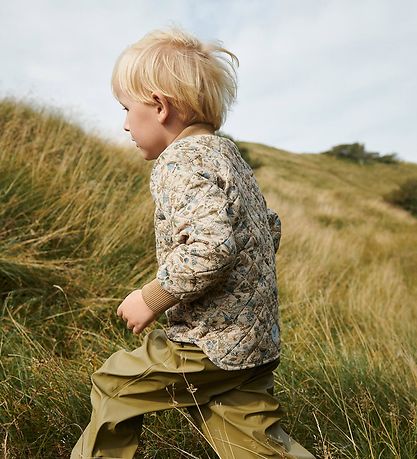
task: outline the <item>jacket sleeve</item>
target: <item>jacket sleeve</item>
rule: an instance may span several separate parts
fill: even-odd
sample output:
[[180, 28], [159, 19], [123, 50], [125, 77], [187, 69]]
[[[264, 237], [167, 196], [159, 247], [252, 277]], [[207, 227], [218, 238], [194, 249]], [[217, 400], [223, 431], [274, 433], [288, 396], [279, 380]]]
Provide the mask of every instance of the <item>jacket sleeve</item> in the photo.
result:
[[[157, 275], [152, 284], [158, 287], [160, 292], [168, 293], [166, 302], [165, 309], [182, 300], [189, 301], [195, 300], [222, 280], [233, 267], [237, 252], [231, 220], [228, 199], [225, 191], [221, 188], [202, 171], [190, 171], [190, 167], [180, 165], [172, 170], [164, 184], [164, 194], [162, 201], [165, 208], [164, 212], [171, 215], [172, 241], [172, 249], [158, 269]], [[167, 301], [170, 295], [172, 301]], [[158, 311], [165, 306], [161, 305]]]
[[267, 207], [267, 214], [270, 231], [273, 239], [275, 252], [276, 254], [279, 248], [281, 236], [281, 222], [279, 217], [277, 213], [271, 209]]

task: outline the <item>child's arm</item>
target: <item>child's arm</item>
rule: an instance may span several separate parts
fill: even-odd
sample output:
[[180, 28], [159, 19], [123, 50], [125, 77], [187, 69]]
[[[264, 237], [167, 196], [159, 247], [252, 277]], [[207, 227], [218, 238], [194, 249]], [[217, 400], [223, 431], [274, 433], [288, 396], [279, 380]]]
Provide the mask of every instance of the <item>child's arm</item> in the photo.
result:
[[166, 215], [171, 215], [173, 248], [159, 268], [155, 279], [142, 287], [144, 302], [158, 315], [181, 300], [191, 301], [199, 297], [212, 287], [223, 280], [233, 266], [237, 253], [231, 221], [232, 217], [228, 197], [225, 191], [219, 187], [214, 177], [203, 171], [194, 169], [188, 164], [170, 163], [171, 168], [165, 179], [162, 199], [163, 211]]

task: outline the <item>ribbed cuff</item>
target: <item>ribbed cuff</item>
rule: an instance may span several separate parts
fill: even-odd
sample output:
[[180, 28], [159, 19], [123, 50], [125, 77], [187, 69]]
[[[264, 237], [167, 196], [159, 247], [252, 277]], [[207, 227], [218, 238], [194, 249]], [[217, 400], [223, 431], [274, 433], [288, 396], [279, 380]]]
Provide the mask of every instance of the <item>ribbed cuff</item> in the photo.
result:
[[179, 302], [179, 300], [164, 289], [162, 287], [159, 282], [157, 277], [150, 282], [146, 284], [142, 287], [142, 295], [143, 299], [148, 307], [157, 315], [161, 314], [170, 307]]

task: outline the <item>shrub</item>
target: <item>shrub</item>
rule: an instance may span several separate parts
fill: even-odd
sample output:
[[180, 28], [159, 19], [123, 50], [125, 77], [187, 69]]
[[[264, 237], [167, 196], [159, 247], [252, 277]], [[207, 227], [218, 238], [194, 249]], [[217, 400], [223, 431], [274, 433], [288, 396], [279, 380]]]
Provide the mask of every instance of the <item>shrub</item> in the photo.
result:
[[409, 179], [403, 183], [396, 189], [385, 195], [384, 198], [387, 202], [401, 207], [409, 212], [413, 215], [417, 217], [417, 177]]
[[399, 161], [398, 157], [396, 153], [392, 153], [385, 155], [381, 155], [376, 152], [367, 152], [365, 149], [365, 145], [360, 143], [355, 143], [351, 144], [343, 144], [332, 147], [331, 150], [326, 151], [321, 154], [326, 154], [340, 159], [344, 159], [363, 164], [376, 162], [380, 162], [388, 164], [398, 163]]
[[388, 164], [398, 163], [399, 161], [398, 157], [396, 153], [390, 153], [392, 154], [388, 154], [380, 156], [377, 159], [376, 157], [377, 161]]

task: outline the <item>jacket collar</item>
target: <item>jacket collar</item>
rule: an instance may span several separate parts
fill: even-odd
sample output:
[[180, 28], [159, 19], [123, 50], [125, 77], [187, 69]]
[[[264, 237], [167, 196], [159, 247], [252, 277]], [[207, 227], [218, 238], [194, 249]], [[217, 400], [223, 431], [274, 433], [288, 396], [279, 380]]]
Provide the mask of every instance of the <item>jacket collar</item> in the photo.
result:
[[182, 130], [171, 142], [164, 151], [162, 151], [155, 161], [152, 167], [152, 174], [157, 166], [162, 160], [171, 145], [178, 140], [192, 135], [197, 135], [208, 134], [215, 135], [214, 133], [215, 131], [214, 126], [208, 123], [197, 122], [189, 125]]

